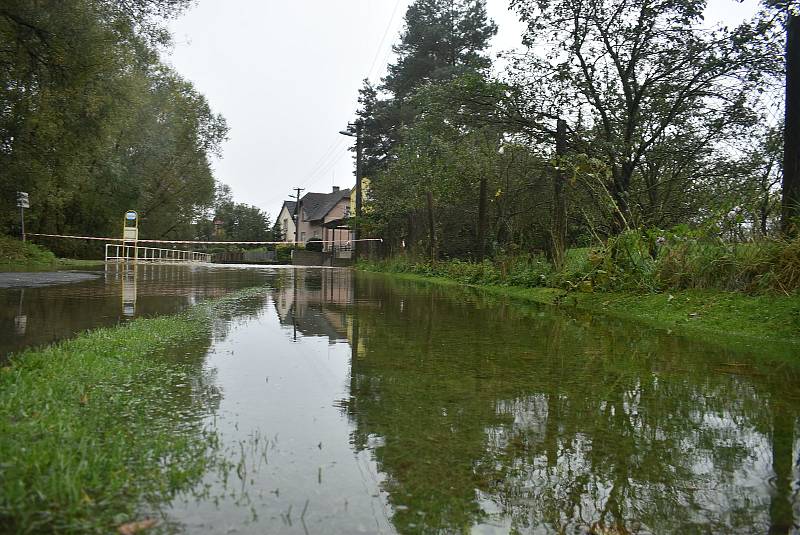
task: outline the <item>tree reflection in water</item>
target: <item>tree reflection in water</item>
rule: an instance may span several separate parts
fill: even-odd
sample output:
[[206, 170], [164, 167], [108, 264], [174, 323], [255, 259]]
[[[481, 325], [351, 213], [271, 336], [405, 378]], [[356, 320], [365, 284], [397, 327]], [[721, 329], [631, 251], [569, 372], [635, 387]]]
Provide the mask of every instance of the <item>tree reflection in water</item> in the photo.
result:
[[501, 532], [535, 532], [672, 533], [676, 532], [787, 533], [798, 526], [797, 432], [799, 368], [751, 355], [727, 351], [650, 329], [588, 315], [563, 314], [535, 306], [476, 296], [475, 292], [393, 281], [381, 276], [357, 275], [355, 293], [366, 302], [380, 303], [380, 310], [352, 309], [350, 397], [341, 403], [354, 426], [352, 441], [357, 450], [372, 448], [394, 511], [393, 521], [399, 532], [468, 532], [474, 525], [497, 526]]

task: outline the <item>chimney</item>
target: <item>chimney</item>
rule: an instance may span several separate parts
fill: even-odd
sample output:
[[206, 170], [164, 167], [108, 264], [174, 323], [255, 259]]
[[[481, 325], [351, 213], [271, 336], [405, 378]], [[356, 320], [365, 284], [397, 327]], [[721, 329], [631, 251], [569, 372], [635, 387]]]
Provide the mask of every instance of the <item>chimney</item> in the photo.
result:
[[339, 191], [340, 190], [339, 186], [333, 186], [332, 188], [332, 192], [334, 193]]

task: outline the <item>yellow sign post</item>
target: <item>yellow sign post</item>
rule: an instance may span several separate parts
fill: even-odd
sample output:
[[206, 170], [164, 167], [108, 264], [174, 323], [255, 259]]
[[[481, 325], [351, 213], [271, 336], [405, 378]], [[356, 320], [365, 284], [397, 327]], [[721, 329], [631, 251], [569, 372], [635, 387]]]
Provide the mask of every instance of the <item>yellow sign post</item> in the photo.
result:
[[123, 249], [126, 253], [124, 255], [126, 259], [128, 258], [126, 246], [129, 242], [133, 242], [133, 259], [135, 263], [138, 259], [138, 252], [137, 248], [138, 234], [138, 214], [135, 210], [130, 210], [125, 213], [123, 228]]

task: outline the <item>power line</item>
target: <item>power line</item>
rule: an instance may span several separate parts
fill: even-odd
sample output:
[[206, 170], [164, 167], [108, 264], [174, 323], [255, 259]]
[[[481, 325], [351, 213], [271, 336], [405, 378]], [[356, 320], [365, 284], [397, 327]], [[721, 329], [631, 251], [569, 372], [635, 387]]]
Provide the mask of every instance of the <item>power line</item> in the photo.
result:
[[[393, 9], [391, 16], [378, 46], [367, 76], [368, 79], [372, 79], [373, 71], [376, 65], [386, 39], [394, 21], [400, 2], [400, 0], [397, 0]], [[388, 51], [385, 57], [388, 58]]]

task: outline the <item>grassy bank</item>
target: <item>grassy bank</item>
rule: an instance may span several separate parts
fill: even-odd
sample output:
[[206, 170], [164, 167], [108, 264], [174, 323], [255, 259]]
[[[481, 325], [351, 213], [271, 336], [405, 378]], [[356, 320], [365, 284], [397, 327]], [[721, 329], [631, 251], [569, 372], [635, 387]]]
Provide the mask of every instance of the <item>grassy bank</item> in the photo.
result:
[[89, 260], [59, 259], [50, 251], [45, 248], [29, 242], [26, 242], [0, 234], [0, 271], [40, 270], [45, 269], [72, 268], [92, 267], [103, 265], [103, 260]]
[[[575, 284], [565, 289], [542, 285], [529, 285], [515, 284], [508, 278], [502, 279], [498, 276], [499, 268], [495, 265], [468, 264], [463, 262], [440, 262], [435, 265], [405, 262], [396, 259], [389, 262], [361, 263], [358, 268], [367, 271], [390, 273], [394, 276], [412, 280], [429, 281], [444, 284], [473, 286], [491, 293], [551, 305], [568, 306], [637, 321], [656, 327], [691, 335], [697, 335], [730, 345], [742, 341], [750, 344], [763, 342], [800, 347], [800, 296], [770, 292], [751, 294], [706, 288], [659, 291], [597, 291], [589, 284]], [[545, 284], [553, 279], [532, 272], [523, 280]], [[573, 256], [586, 256], [586, 251], [579, 251]]]
[[150, 319], [138, 319], [124, 326], [92, 331], [65, 342], [39, 350], [29, 350], [13, 357], [9, 366], [0, 369], [0, 532], [19, 533], [41, 532], [106, 533], [125, 523], [143, 518], [178, 491], [196, 481], [212, 461], [209, 446], [215, 444], [215, 433], [202, 428], [201, 417], [216, 396], [202, 381], [202, 359], [210, 343], [210, 321], [229, 310], [247, 291], [212, 302], [201, 304], [180, 315]]

